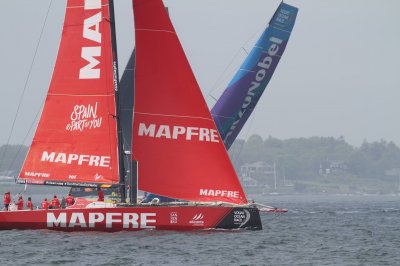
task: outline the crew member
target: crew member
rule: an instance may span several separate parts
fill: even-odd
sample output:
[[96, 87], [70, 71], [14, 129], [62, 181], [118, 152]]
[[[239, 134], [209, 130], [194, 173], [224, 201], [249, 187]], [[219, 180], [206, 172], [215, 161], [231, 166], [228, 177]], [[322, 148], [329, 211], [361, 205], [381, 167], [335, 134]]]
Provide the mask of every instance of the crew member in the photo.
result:
[[104, 193], [101, 189], [100, 187], [97, 188], [98, 192], [98, 200], [96, 201], [103, 201], [104, 203]]
[[59, 209], [60, 207], [60, 202], [56, 195], [53, 196], [55, 197], [53, 197], [51, 205], [53, 209]]
[[17, 210], [23, 210], [24, 206], [24, 203], [22, 195], [21, 197], [20, 195], [17, 203]]
[[10, 192], [6, 192], [4, 195], [3, 202], [4, 202], [5, 210], [9, 211], [7, 210], [9, 210], [9, 206], [11, 202], [11, 199]]
[[33, 210], [33, 205], [31, 200], [31, 196], [30, 198], [29, 196], [26, 204], [27, 209], [29, 210]]
[[71, 194], [72, 193], [69, 193], [66, 199], [66, 203], [67, 207], [73, 205], [75, 203], [75, 199], [74, 198]]
[[49, 203], [47, 200], [47, 198], [45, 198], [43, 202], [41, 204], [42, 209], [48, 209], [50, 204]]

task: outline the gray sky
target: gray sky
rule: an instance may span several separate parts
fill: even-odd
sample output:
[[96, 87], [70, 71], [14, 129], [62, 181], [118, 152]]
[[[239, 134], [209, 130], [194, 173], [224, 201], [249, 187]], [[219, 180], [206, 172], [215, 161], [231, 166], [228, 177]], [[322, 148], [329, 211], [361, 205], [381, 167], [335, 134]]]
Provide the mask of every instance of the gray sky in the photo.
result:
[[[287, 48], [267, 89], [248, 123], [239, 137], [245, 138], [254, 133], [281, 138], [320, 136], [344, 137], [350, 143], [358, 146], [364, 141], [392, 140], [400, 145], [400, 22], [400, 1], [364, 0], [288, 0], [284, 2], [300, 7], [298, 18]], [[10, 143], [22, 143], [46, 94], [55, 62], [64, 15], [65, 1], [61, 0], [0, 0], [0, 79], [1, 83], [0, 112], [1, 129], [0, 134], [0, 143], [6, 143], [26, 80], [26, 90], [18, 115]], [[215, 103], [210, 94], [218, 98], [246, 55], [242, 47], [249, 51], [281, 1], [251, 0], [164, 0], [170, 11], [170, 15], [204, 95], [210, 107]], [[134, 46], [131, 0], [115, 0], [116, 5], [119, 63], [122, 71]], [[35, 52], [50, 2], [51, 6], [35, 58]], [[33, 132], [24, 143], [29, 145]], [[31, 64], [32, 70], [28, 79]]]

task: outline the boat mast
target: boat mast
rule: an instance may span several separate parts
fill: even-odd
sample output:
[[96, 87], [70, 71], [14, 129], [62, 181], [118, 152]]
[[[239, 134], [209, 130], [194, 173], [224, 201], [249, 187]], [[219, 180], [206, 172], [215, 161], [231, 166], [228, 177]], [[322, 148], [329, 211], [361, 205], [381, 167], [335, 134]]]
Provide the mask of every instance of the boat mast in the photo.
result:
[[118, 61], [117, 49], [116, 34], [115, 23], [114, 4], [114, 0], [109, 0], [110, 25], [111, 31], [112, 54], [113, 66], [113, 74], [115, 95], [116, 115], [117, 136], [118, 146], [118, 159], [119, 181], [119, 187], [121, 199], [121, 203], [125, 203], [126, 199], [125, 177], [124, 158], [123, 140], [121, 124], [120, 119], [121, 109], [120, 111], [119, 90], [119, 84]]

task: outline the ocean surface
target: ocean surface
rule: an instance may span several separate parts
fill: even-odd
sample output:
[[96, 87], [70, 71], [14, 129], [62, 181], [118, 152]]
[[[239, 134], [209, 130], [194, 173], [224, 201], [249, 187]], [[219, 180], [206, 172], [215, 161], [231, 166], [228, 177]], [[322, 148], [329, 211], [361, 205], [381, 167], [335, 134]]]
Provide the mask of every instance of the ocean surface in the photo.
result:
[[301, 195], [291, 196], [262, 196], [250, 195], [249, 198], [254, 198], [257, 202], [288, 209], [288, 213], [280, 214], [264, 213], [262, 217], [264, 229], [260, 231], [201, 231], [189, 232], [151, 231], [106, 233], [98, 232], [84, 233], [80, 232], [72, 233], [56, 232], [44, 230], [36, 231], [0, 231], [0, 265], [174, 265], [345, 265], [400, 265], [400, 196], [326, 196], [322, 195], [314, 196]]

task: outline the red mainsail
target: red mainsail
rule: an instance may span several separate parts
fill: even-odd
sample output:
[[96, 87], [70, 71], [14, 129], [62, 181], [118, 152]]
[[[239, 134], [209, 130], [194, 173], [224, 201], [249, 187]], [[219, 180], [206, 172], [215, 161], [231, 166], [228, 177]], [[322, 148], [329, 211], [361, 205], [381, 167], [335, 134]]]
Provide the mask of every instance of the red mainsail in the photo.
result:
[[241, 204], [248, 202], [206, 104], [165, 8], [161, 0], [133, 0], [135, 27], [136, 52], [134, 114], [132, 145], [132, 154], [139, 161], [138, 180], [138, 189], [169, 197], [193, 201], [220, 201]]
[[50, 86], [40, 121], [31, 146], [19, 177], [19, 182], [54, 185], [95, 185], [99, 183], [116, 183], [118, 179], [117, 146], [114, 89], [114, 71], [112, 55], [108, 0], [68, 0], [60, 46]]

